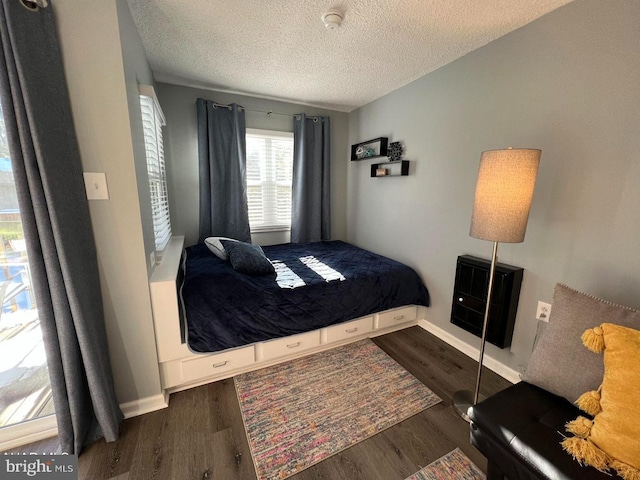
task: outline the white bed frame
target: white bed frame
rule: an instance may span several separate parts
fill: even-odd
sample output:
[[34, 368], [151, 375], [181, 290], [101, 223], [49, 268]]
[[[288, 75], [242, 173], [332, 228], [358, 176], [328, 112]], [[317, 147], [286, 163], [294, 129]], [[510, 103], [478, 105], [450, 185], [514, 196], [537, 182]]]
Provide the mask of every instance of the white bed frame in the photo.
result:
[[184, 236], [172, 237], [166, 249], [161, 264], [156, 266], [150, 280], [150, 290], [161, 384], [167, 394], [229, 377], [366, 338], [373, 337], [416, 325], [420, 308], [414, 305], [384, 311], [321, 329], [208, 354], [192, 353], [185, 344], [177, 292], [181, 281], [180, 262], [184, 244]]

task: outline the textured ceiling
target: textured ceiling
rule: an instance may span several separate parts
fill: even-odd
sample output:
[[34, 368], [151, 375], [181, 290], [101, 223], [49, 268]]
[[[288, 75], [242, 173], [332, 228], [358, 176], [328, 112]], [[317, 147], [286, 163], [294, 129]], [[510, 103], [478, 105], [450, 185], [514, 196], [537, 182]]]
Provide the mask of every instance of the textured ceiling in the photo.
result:
[[[201, 87], [321, 106], [335, 110], [350, 111], [376, 99], [410, 82], [571, 1], [560, 0], [127, 0], [156, 78], [160, 82]], [[330, 8], [343, 12], [344, 20], [340, 29], [327, 30], [320, 18]]]

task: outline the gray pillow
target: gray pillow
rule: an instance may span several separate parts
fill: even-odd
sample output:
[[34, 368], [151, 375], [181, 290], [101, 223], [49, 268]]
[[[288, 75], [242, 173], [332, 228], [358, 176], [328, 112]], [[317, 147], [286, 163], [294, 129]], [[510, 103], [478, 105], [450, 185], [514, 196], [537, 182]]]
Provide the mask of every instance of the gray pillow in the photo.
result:
[[254, 275], [263, 275], [275, 273], [275, 268], [266, 256], [260, 246], [237, 241], [221, 240], [221, 242], [228, 255], [229, 260], [232, 266], [237, 272]]
[[204, 242], [208, 249], [215, 255], [222, 260], [227, 261], [228, 259], [228, 255], [221, 242], [222, 240], [231, 241], [237, 242], [237, 240], [231, 238], [225, 237], [206, 237]]
[[555, 287], [551, 313], [548, 324], [542, 333], [529, 362], [523, 379], [550, 392], [563, 397], [573, 403], [584, 392], [597, 389], [603, 380], [604, 370], [602, 355], [594, 353], [584, 347], [580, 338], [584, 331], [606, 322], [637, 329], [640, 329], [640, 311], [613, 304], [604, 300], [582, 293], [558, 283]]

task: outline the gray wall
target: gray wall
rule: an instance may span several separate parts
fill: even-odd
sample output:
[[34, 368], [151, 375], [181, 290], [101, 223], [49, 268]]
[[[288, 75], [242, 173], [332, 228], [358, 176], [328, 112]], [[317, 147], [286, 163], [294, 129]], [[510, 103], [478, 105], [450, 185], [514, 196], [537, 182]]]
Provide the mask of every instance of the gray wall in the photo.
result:
[[[170, 207], [172, 214], [172, 229], [175, 235], [186, 235], [186, 245], [197, 244], [199, 219], [198, 215], [199, 195], [196, 109], [195, 102], [199, 97], [213, 100], [221, 104], [238, 103], [246, 108], [246, 127], [251, 128], [284, 131], [293, 131], [293, 119], [289, 116], [274, 114], [270, 116], [249, 110], [271, 111], [289, 114], [302, 113], [331, 117], [332, 153], [331, 176], [332, 238], [337, 239], [346, 239], [346, 179], [348, 152], [348, 117], [346, 113], [327, 110], [302, 105], [167, 84], [157, 83], [157, 93], [167, 121], [165, 132], [165, 151], [167, 159], [167, 170]], [[289, 241], [288, 239], [277, 234], [254, 234], [252, 239], [256, 243], [264, 245]]]
[[150, 276], [154, 266], [150, 262], [150, 254], [155, 251], [155, 241], [148, 175], [147, 171], [146, 156], [139, 95], [139, 85], [152, 85], [155, 89], [155, 81], [144, 51], [140, 37], [132, 17], [126, 0], [116, 0], [117, 10], [123, 61], [130, 124], [133, 147], [137, 188], [139, 202], [145, 254], [148, 276]]
[[350, 144], [385, 135], [406, 145], [405, 157], [412, 161], [409, 177], [369, 179], [369, 161], [349, 162], [348, 241], [415, 266], [432, 293], [432, 307], [428, 311], [428, 320], [468, 343], [479, 346], [478, 339], [449, 323], [456, 257], [464, 253], [490, 258], [492, 243], [470, 238], [468, 234], [480, 152], [508, 146], [542, 148], [542, 159], [525, 242], [521, 244], [501, 244], [498, 253], [502, 261], [526, 268], [512, 349], [501, 350], [489, 345], [487, 354], [515, 369], [528, 362], [537, 327], [535, 312], [537, 300], [551, 301], [553, 285], [558, 281], [618, 303], [640, 308], [640, 256], [638, 236], [640, 221], [640, 58], [638, 54], [640, 3], [636, 0], [578, 0], [549, 14], [528, 25], [350, 114]]
[[91, 216], [96, 242], [108, 340], [117, 396], [121, 404], [161, 393], [152, 319], [141, 206], [144, 202], [139, 198], [135, 154], [137, 148], [127, 96], [134, 88], [135, 76], [132, 72], [148, 72], [144, 58], [140, 56], [139, 39], [129, 15], [125, 0], [94, 2], [82, 0], [59, 0], [54, 3], [63, 60], [70, 96], [73, 116], [84, 171], [106, 172], [110, 200], [89, 202]]

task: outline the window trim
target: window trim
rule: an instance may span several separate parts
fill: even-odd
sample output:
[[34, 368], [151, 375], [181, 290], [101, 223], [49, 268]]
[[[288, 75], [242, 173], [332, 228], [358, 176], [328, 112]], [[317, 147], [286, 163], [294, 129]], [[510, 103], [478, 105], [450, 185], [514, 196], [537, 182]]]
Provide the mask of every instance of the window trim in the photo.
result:
[[[245, 137], [251, 135], [265, 137], [278, 140], [285, 139], [293, 141], [294, 137], [294, 133], [291, 131], [284, 131], [250, 128], [246, 128], [245, 133]], [[250, 227], [251, 233], [286, 232], [291, 232], [291, 225], [267, 225], [265, 226]]]
[[292, 227], [288, 226], [282, 226], [276, 225], [274, 226], [263, 226], [255, 227], [251, 228], [250, 233], [257, 233], [278, 232], [290, 232]]
[[256, 135], [274, 138], [275, 139], [287, 138], [288, 139], [293, 139], [294, 135], [292, 131], [285, 131], [271, 130], [250, 128], [246, 128], [245, 135]]

